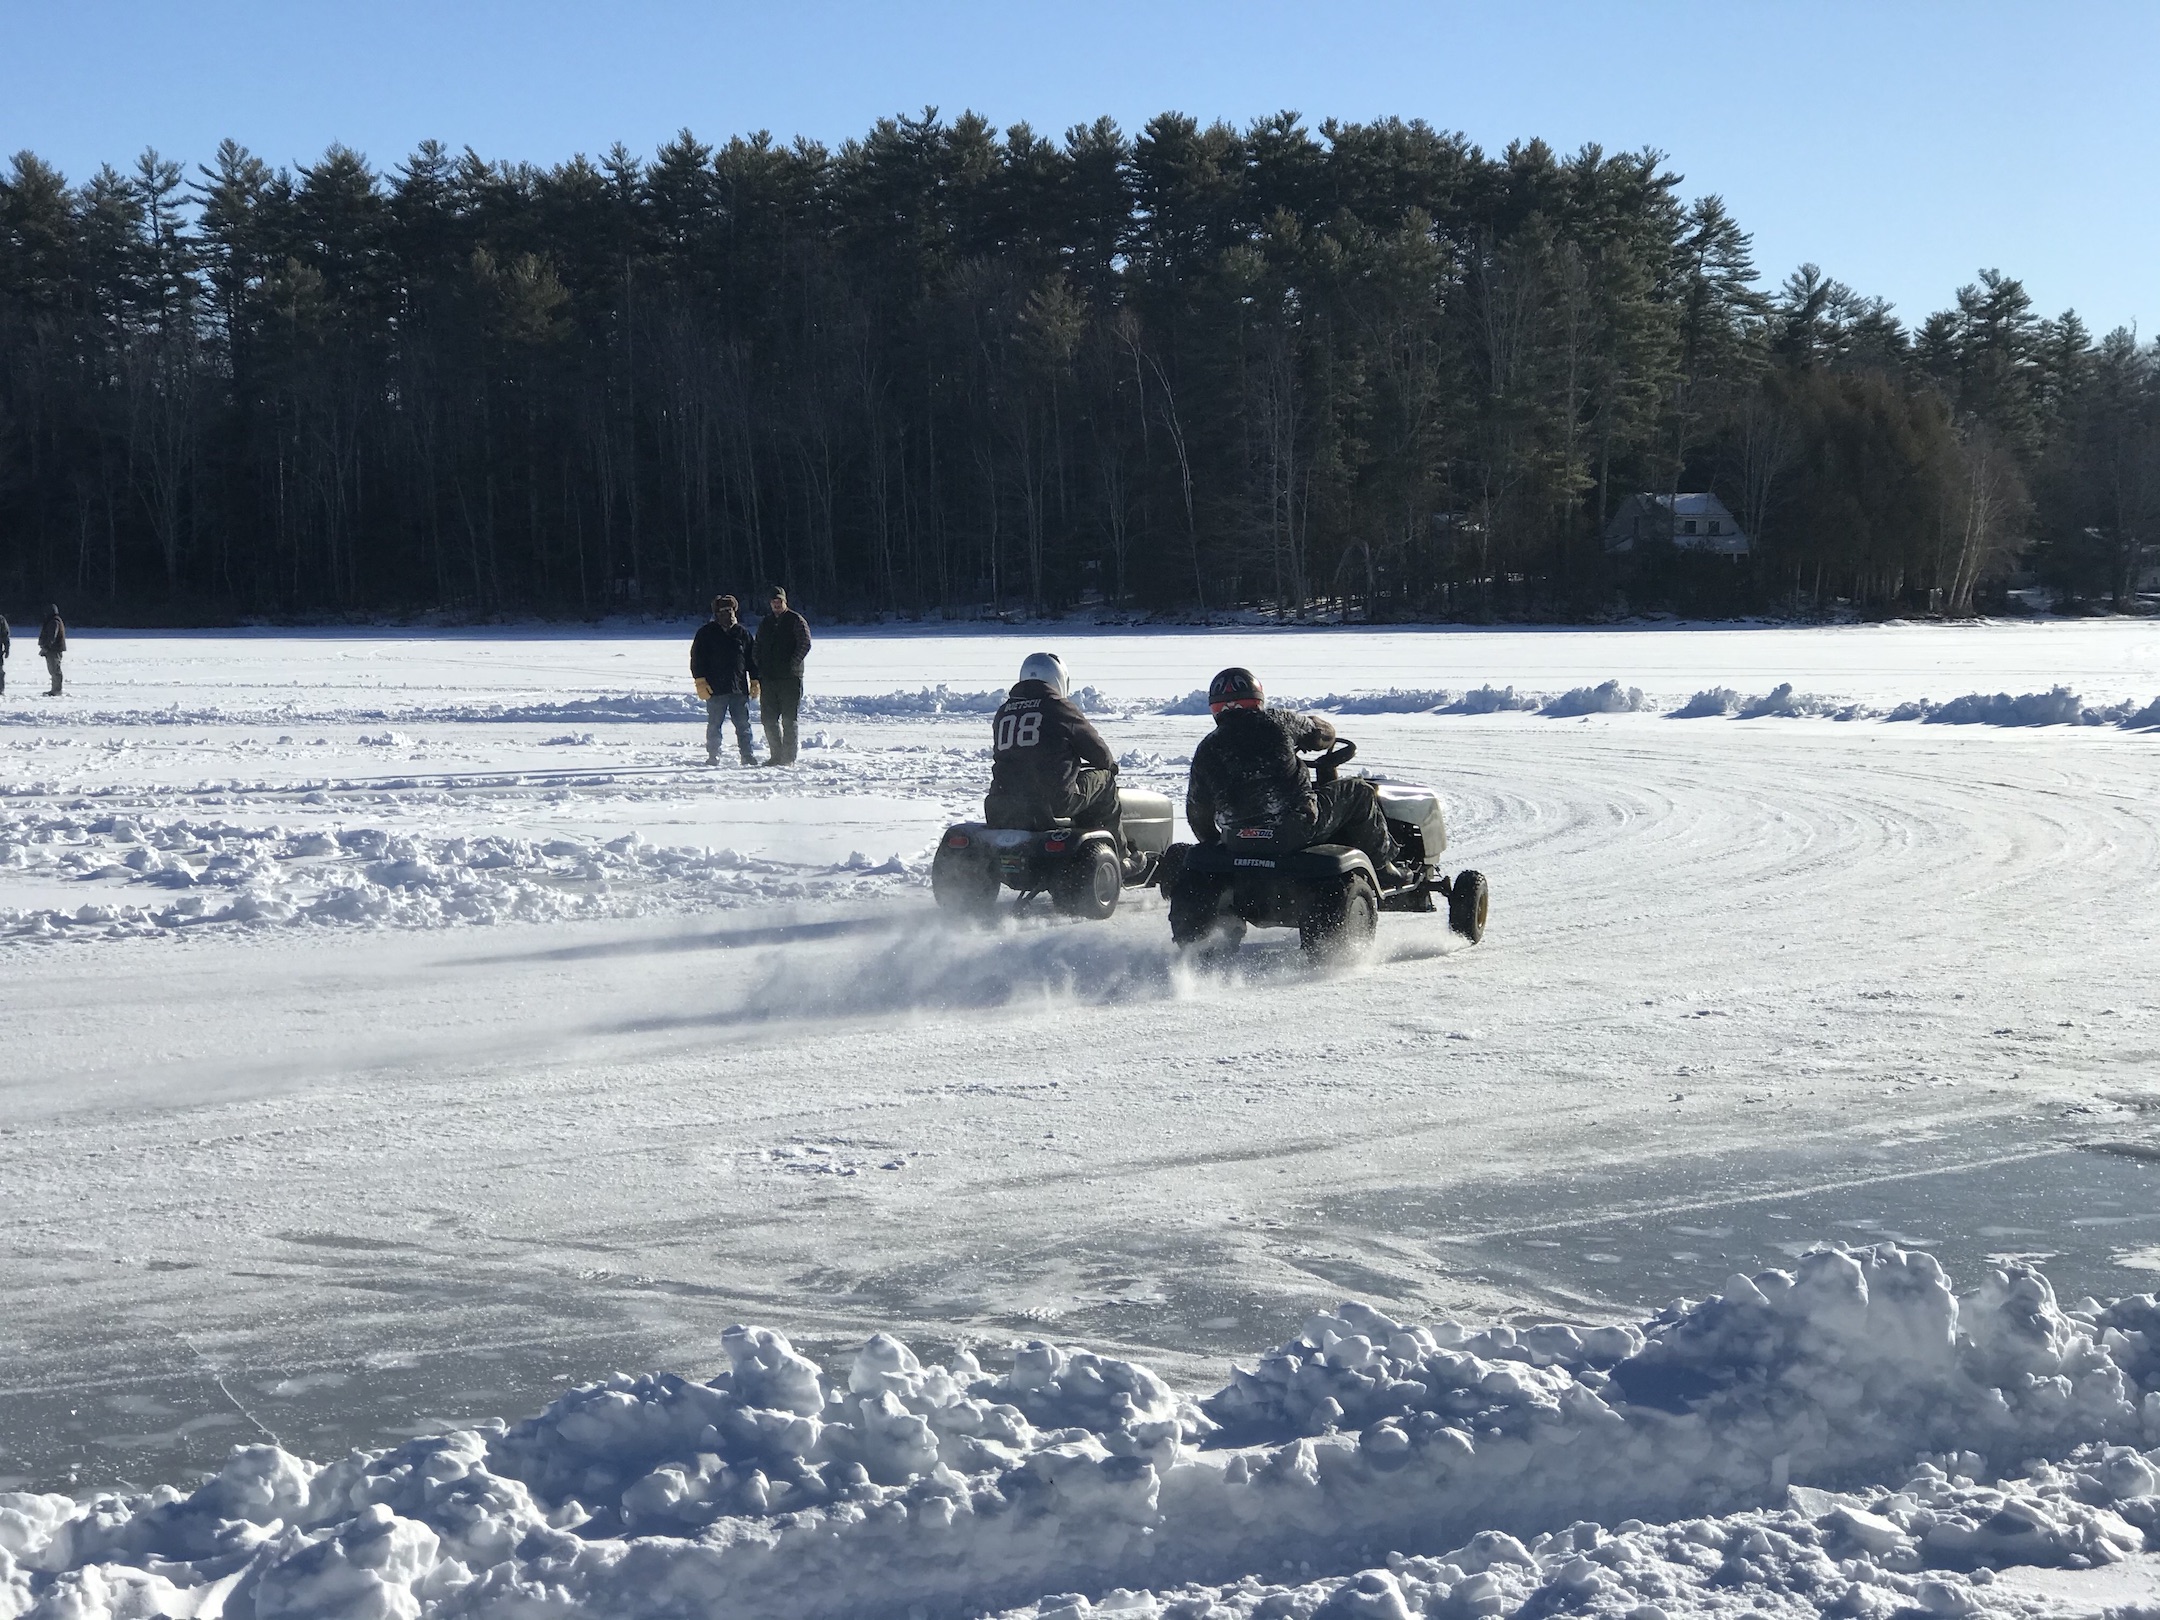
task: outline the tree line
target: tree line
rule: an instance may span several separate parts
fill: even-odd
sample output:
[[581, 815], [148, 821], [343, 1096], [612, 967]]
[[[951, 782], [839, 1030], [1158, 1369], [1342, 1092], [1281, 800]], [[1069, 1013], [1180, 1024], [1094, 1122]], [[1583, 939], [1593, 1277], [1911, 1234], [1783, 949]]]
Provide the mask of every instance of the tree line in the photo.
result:
[[[671, 611], [773, 580], [830, 614], [1016, 614], [1077, 606], [1420, 617], [1587, 616], [1628, 608], [1972, 612], [2023, 568], [2075, 598], [2128, 602], [2160, 504], [2160, 354], [2121, 329], [2096, 340], [2074, 314], [2043, 320], [2018, 282], [1990, 270], [1918, 326], [1808, 265], [1765, 291], [1743, 229], [1716, 196], [1687, 199], [1660, 155], [1514, 144], [1497, 157], [1417, 121], [1305, 124], [1289, 113], [1237, 128], [1164, 113], [1131, 138], [1107, 119], [1052, 137], [926, 111], [835, 147], [758, 135], [535, 167], [426, 145], [385, 173], [344, 147], [287, 171], [228, 141], [193, 177], [155, 152], [77, 184], [26, 151], [0, 180], [0, 592], [143, 616]], [[1757, 541], [1746, 560], [1604, 550], [1604, 523], [1630, 494], [1715, 490]]]

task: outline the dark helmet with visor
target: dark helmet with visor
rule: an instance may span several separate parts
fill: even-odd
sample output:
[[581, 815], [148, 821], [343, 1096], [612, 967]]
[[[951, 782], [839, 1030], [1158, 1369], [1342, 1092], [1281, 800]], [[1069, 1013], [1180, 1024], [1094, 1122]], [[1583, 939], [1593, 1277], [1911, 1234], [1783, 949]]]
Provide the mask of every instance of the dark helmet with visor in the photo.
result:
[[1207, 696], [1210, 714], [1220, 715], [1227, 708], [1259, 709], [1264, 706], [1264, 693], [1261, 683], [1249, 670], [1241, 667], [1230, 667], [1219, 672], [1211, 681]]

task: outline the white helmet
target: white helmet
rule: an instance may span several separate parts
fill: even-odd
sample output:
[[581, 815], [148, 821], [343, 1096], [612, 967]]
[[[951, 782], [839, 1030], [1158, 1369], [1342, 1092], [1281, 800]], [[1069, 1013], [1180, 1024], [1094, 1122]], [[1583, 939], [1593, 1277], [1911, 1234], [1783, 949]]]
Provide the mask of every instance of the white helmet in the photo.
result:
[[1062, 697], [1070, 695], [1069, 678], [1061, 658], [1053, 653], [1039, 652], [1028, 655], [1022, 663], [1019, 674], [1019, 681], [1040, 681], [1049, 687], [1054, 694]]

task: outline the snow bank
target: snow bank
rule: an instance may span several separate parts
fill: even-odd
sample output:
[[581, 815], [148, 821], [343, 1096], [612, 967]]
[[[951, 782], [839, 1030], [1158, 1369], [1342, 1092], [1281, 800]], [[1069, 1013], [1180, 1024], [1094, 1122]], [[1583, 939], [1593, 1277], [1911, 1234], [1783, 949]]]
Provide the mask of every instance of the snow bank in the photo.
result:
[[[2066, 687], [2018, 696], [1972, 694], [1941, 704], [1921, 698], [1884, 709], [1836, 697], [1800, 692], [1788, 681], [1753, 697], [1724, 686], [1701, 689], [1668, 714], [1673, 718], [1828, 718], [1843, 721], [1876, 720], [2007, 726], [2070, 725], [2116, 725], [2127, 729], [2160, 728], [2160, 697], [2147, 704], [2088, 705]], [[1281, 707], [1351, 716], [1415, 714], [1460, 715], [1531, 712], [1554, 718], [1653, 711], [1658, 705], [1639, 688], [1609, 680], [1556, 694], [1527, 692], [1487, 684], [1458, 694], [1444, 689], [1390, 688], [1384, 691], [1271, 700]], [[1206, 693], [1196, 691], [1152, 711], [1165, 716], [1206, 715]]]
[[[706, 705], [692, 694], [646, 692], [515, 703], [498, 701], [386, 704], [377, 699], [341, 705], [289, 705], [269, 707], [239, 702], [203, 707], [145, 707], [100, 711], [0, 709], [0, 727], [96, 727], [228, 725], [449, 725], [471, 723], [518, 724], [703, 724]], [[801, 716], [818, 720], [897, 718], [992, 714], [1005, 699], [1008, 689], [958, 691], [940, 685], [873, 695], [804, 694]], [[1073, 693], [1073, 701], [1090, 714], [1117, 715], [1129, 710], [1091, 686]], [[389, 733], [358, 738], [364, 744], [390, 745], [408, 740]]]
[[0, 909], [0, 939], [56, 940], [229, 926], [366, 925], [421, 927], [718, 909], [771, 900], [866, 898], [917, 876], [897, 854], [875, 861], [859, 853], [832, 867], [804, 866], [719, 850], [646, 844], [635, 832], [614, 839], [404, 835], [368, 826], [298, 832], [194, 819], [30, 811], [0, 813], [0, 869], [83, 885], [87, 898], [76, 906]]
[[[2144, 726], [2160, 723], [2160, 698], [2141, 708], [2132, 702], [2089, 707], [2068, 687], [2058, 686], [2045, 693], [2029, 693], [2013, 697], [2009, 693], [1970, 694], [1939, 706], [1921, 705], [1918, 717], [1932, 723], [2011, 726], [2092, 725]], [[1891, 718], [1904, 718], [1907, 706], [1902, 706]]]
[[1539, 712], [1554, 717], [1638, 712], [1650, 706], [1640, 688], [1622, 687], [1617, 680], [1608, 680], [1595, 687], [1579, 687], [1562, 694], [1543, 705]]
[[1748, 697], [1729, 687], [1716, 687], [1698, 691], [1681, 707], [1671, 712], [1671, 718], [1684, 719], [1729, 716], [1747, 719], [1771, 717], [1802, 718], [1831, 718], [1845, 721], [1874, 717], [1876, 711], [1837, 699], [1797, 693], [1789, 681], [1762, 695]]
[[[1350, 715], [1429, 713], [1443, 710], [1452, 700], [1452, 694], [1442, 689], [1427, 690], [1391, 688], [1384, 692], [1343, 695], [1332, 693], [1318, 699], [1297, 701], [1289, 706], [1304, 710]], [[1204, 701], [1199, 712], [1206, 713]]]
[[[1592, 713], [1634, 712], [1651, 706], [1638, 688], [1624, 688], [1614, 679], [1597, 686], [1575, 688], [1561, 694], [1518, 693], [1515, 688], [1485, 685], [1459, 694], [1445, 689], [1390, 689], [1378, 692], [1270, 699], [1271, 707], [1354, 716], [1416, 714], [1479, 715], [1507, 712], [1538, 712], [1560, 717]], [[1208, 715], [1206, 692], [1197, 690], [1150, 711], [1163, 716]]]
[[1546, 700], [1540, 696], [1528, 694], [1519, 696], [1513, 687], [1497, 688], [1487, 684], [1466, 692], [1446, 708], [1446, 712], [1458, 714], [1486, 714], [1511, 711], [1526, 711], [1540, 709]]
[[[942, 685], [913, 692], [895, 692], [873, 697], [822, 696], [805, 694], [802, 713], [821, 719], [907, 718], [916, 716], [993, 715], [1007, 697], [1008, 688], [959, 693]], [[1130, 707], [1113, 701], [1095, 687], [1083, 687], [1070, 694], [1071, 699], [1085, 714], [1113, 716], [1126, 714]]]
[[2140, 1555], [2155, 1520], [2151, 1462], [2126, 1448], [2082, 1447], [2061, 1467], [2042, 1465], [2029, 1476], [1986, 1487], [1939, 1464], [1921, 1463], [1901, 1488], [1837, 1494], [1801, 1487], [1789, 1490], [1787, 1507], [1651, 1526], [1627, 1520], [1615, 1532], [1586, 1521], [1524, 1541], [1502, 1532], [1482, 1532], [1451, 1552], [1429, 1557], [1396, 1555], [1352, 1577], [1274, 1584], [1248, 1579], [1233, 1586], [1189, 1586], [1170, 1594], [1116, 1591], [1093, 1603], [1082, 1593], [1052, 1595], [1002, 1615], [999, 1620], [1074, 1620], [1093, 1615], [1146, 1615], [1171, 1620], [1409, 1620], [1413, 1616], [1600, 1614], [1645, 1619], [1686, 1615], [2032, 1615], [2038, 1606], [2016, 1586], [1996, 1581], [1994, 1566], [2092, 1567]]
[[1206, 716], [1210, 713], [1206, 691], [1202, 689], [1195, 689], [1182, 697], [1165, 701], [1154, 709], [1155, 713], [1166, 716]]
[[[579, 724], [703, 724], [704, 705], [686, 693], [603, 696], [530, 703], [483, 702], [269, 709], [238, 705], [183, 709], [178, 706], [91, 712], [32, 709], [0, 710], [0, 727], [78, 727], [334, 725]], [[2068, 687], [2021, 695], [1972, 693], [1941, 704], [1923, 697], [1885, 707], [1796, 691], [1788, 681], [1753, 697], [1724, 686], [1702, 689], [1669, 713], [1673, 718], [1768, 717], [1905, 720], [2010, 726], [2068, 724], [2160, 728], [2160, 701], [2088, 705]], [[1612, 679], [1555, 693], [1486, 684], [1464, 690], [1414, 687], [1271, 699], [1272, 706], [1351, 716], [1429, 714], [1463, 716], [1525, 711], [1555, 717], [1642, 712], [1658, 707], [1641, 689]], [[870, 695], [805, 694], [801, 714], [812, 721], [987, 717], [1005, 700], [1006, 689], [958, 690], [942, 685]], [[1100, 717], [1204, 717], [1209, 713], [1204, 689], [1163, 701], [1121, 701], [1092, 686], [1072, 694], [1085, 713]], [[358, 736], [363, 747], [403, 747], [413, 739], [388, 729]], [[554, 745], [590, 744], [590, 730], [543, 739]]]
[[[2004, 726], [2111, 725], [2132, 728], [2160, 728], [2160, 701], [2089, 705], [2067, 687], [2020, 695], [1972, 693], [1940, 704], [1923, 698], [1884, 708], [1837, 697], [1800, 692], [1787, 681], [1751, 698], [1727, 686], [1700, 690], [1671, 712], [1673, 718], [1711, 717], [1873, 719]], [[1408, 688], [1274, 700], [1279, 707], [1352, 716], [1416, 714], [1473, 715], [1528, 711], [1554, 718], [1653, 711], [1658, 705], [1640, 689], [1610, 680], [1553, 694], [1484, 685], [1458, 693], [1445, 689]], [[953, 693], [942, 687], [875, 698], [806, 700], [805, 711], [836, 718], [891, 718], [915, 715], [990, 713], [1002, 702], [1003, 693]], [[1204, 690], [1159, 705], [1121, 706], [1090, 687], [1074, 697], [1088, 713], [1103, 715], [1150, 713], [1166, 716], [1205, 716], [1208, 712]]]
[[1767, 694], [1741, 701], [1735, 711], [1739, 718], [1750, 719], [1769, 717], [1805, 718], [1829, 718], [1847, 721], [1868, 718], [1873, 712], [1864, 706], [1810, 694], [1795, 693], [1792, 683], [1782, 683]]
[[1681, 719], [1730, 716], [1746, 719], [1772, 717], [1970, 724], [2016, 727], [2063, 725], [2109, 725], [2132, 729], [2160, 727], [2160, 697], [2141, 707], [2133, 702], [2090, 706], [2067, 687], [2057, 686], [2048, 692], [2017, 695], [1972, 693], [1942, 704], [1926, 699], [1906, 701], [1885, 709], [1835, 698], [1798, 693], [1790, 682], [1750, 698], [1727, 686], [1699, 690], [1670, 716]]
[[1672, 717], [1681, 719], [1726, 716], [1737, 712], [1743, 700], [1737, 691], [1729, 687], [1716, 687], [1698, 691], [1680, 708], [1672, 712]]
[[708, 1382], [627, 1374], [567, 1394], [541, 1415], [317, 1464], [272, 1447], [244, 1448], [205, 1486], [122, 1497], [0, 1496], [0, 1615], [73, 1615], [788, 1617], [1142, 1614], [1170, 1617], [1545, 1614], [1557, 1606], [1647, 1618], [1752, 1603], [1793, 1611], [1964, 1613], [1990, 1599], [1984, 1569], [2002, 1561], [2101, 1562], [2144, 1547], [2160, 1520], [2159, 1422], [2160, 1306], [2151, 1296], [2064, 1311], [2039, 1272], [2010, 1266], [1960, 1300], [1931, 1256], [1889, 1248], [1820, 1251], [1629, 1327], [1405, 1325], [1358, 1304], [1324, 1315], [1205, 1400], [1187, 1399], [1135, 1363], [1035, 1342], [993, 1373], [967, 1354], [933, 1367], [881, 1334], [831, 1378], [769, 1329], [730, 1329], [727, 1370]]

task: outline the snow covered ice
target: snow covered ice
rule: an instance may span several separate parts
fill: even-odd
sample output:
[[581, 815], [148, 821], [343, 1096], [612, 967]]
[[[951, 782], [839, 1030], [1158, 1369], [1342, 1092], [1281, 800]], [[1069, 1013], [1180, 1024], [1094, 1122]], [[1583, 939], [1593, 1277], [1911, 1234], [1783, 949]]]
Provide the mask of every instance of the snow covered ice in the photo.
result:
[[[831, 724], [808, 737], [804, 792], [699, 775], [681, 741], [703, 714], [663, 671], [678, 648], [673, 638], [591, 638], [546, 652], [534, 637], [142, 636], [101, 639], [66, 701], [8, 706], [0, 730], [20, 783], [0, 811], [0, 934], [120, 933], [226, 924], [398, 923], [407, 926], [704, 911], [761, 900], [867, 898], [890, 891], [863, 876], [903, 877], [943, 811], [961, 808], [982, 770], [983, 748], [963, 722], [893, 745], [906, 722], [963, 721], [994, 711], [1018, 637], [837, 637], [805, 709], [812, 721], [866, 725], [883, 746], [854, 750]], [[1935, 657], [1956, 634], [1928, 631], [1395, 632], [1185, 636], [1098, 634], [1079, 639], [1100, 674], [1077, 697], [1097, 717], [1204, 716], [1204, 695], [1131, 674], [1181, 661], [1174, 683], [1225, 657], [1266, 663], [1281, 698], [1353, 719], [1397, 714], [1821, 717], [2015, 726], [2088, 725], [2160, 730], [2160, 661], [2134, 626], [1999, 626], [1965, 642], [1968, 679], [2018, 666], [2044, 689], [1931, 695], [1915, 690], [1959, 663]], [[1669, 673], [1686, 653], [1745, 669], [1779, 653], [1847, 685], [1838, 697], [1796, 692], [1789, 678], [1751, 695], [1729, 686], [1660, 693], [1613, 677], [1560, 686], [1600, 658]], [[1408, 669], [1478, 670], [1477, 684], [1405, 688], [1391, 682]], [[748, 830], [773, 854], [685, 841], [697, 834]], [[1188, 746], [1173, 757], [1150, 757], [1149, 783], [1175, 788]], [[841, 850], [848, 826], [914, 847]], [[1334, 690], [1339, 673], [1388, 672], [1390, 685]], [[543, 669], [575, 674], [569, 687], [534, 687]], [[2083, 687], [2062, 684], [2065, 657]]]
[[[2160, 1516], [2160, 1310], [2140, 1297], [2160, 1265], [2150, 1121], [2160, 845], [2160, 634], [2135, 623], [1949, 629], [820, 634], [797, 771], [707, 770], [677, 634], [81, 636], [66, 697], [0, 708], [0, 1224], [0, 1615], [1362, 1615], [2056, 1612], [2160, 1602], [2144, 1560]], [[1152, 896], [1100, 924], [945, 928], [927, 899], [927, 853], [988, 773], [982, 719], [1022, 653], [1048, 638], [1064, 650], [1130, 781], [1177, 792], [1202, 719], [1186, 698], [1223, 662], [1249, 663], [1277, 694], [1330, 708], [1372, 769], [1441, 788], [1456, 862], [1493, 877], [1493, 932], [1473, 951], [1426, 918], [1388, 917], [1365, 969], [1321, 976], [1265, 935], [1221, 970], [1180, 963]]]

